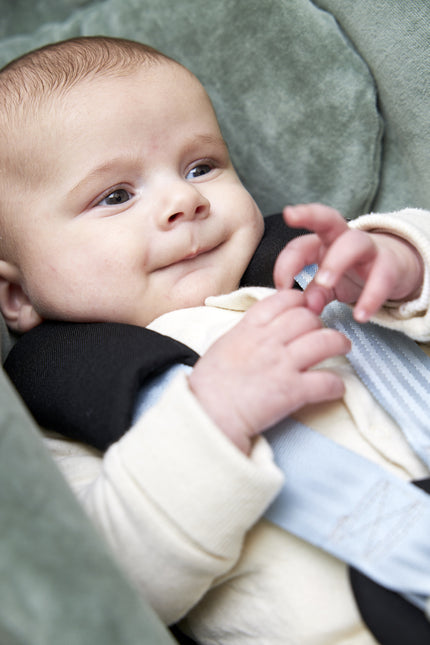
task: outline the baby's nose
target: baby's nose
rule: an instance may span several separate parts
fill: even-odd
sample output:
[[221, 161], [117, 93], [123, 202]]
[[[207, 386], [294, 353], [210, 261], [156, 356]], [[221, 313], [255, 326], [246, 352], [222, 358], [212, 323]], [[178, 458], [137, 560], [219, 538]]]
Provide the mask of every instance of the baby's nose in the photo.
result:
[[182, 221], [189, 221], [195, 219], [203, 219], [209, 215], [210, 205], [209, 200], [193, 185], [185, 181], [181, 181], [174, 186], [170, 186], [168, 197], [165, 202], [165, 206], [160, 217], [160, 222], [163, 227], [170, 227]]

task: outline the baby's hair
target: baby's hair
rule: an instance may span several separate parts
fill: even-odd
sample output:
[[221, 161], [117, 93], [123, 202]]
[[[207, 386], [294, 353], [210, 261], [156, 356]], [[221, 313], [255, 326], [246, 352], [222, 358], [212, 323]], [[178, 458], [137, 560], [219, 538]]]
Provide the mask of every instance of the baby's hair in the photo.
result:
[[98, 75], [113, 76], [126, 75], [135, 71], [138, 67], [164, 61], [174, 61], [155, 49], [139, 42], [118, 38], [98, 36], [79, 37], [50, 44], [25, 54], [9, 63], [0, 70], [0, 109], [10, 114], [27, 106], [34, 105], [53, 94], [63, 93], [81, 81]]

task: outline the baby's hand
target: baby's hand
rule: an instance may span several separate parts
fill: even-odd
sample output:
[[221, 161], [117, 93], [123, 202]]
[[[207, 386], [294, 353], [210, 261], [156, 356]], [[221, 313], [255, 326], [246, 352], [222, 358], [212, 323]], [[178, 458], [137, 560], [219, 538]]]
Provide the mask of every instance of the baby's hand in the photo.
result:
[[284, 219], [290, 227], [303, 227], [314, 233], [293, 239], [279, 255], [274, 271], [275, 283], [279, 289], [292, 286], [294, 276], [308, 264], [317, 263], [320, 269], [306, 291], [307, 304], [315, 313], [320, 313], [326, 304], [334, 299], [349, 303], [355, 303], [354, 316], [357, 321], [366, 322], [388, 300], [404, 301], [416, 297], [423, 280], [423, 265], [417, 252], [407, 241], [390, 234], [365, 232], [349, 228], [344, 218], [334, 209], [318, 204], [311, 204], [284, 208]]
[[319, 318], [307, 308], [304, 294], [295, 289], [281, 291], [253, 305], [236, 326], [220, 338], [197, 362], [189, 378], [190, 387], [206, 411], [224, 433], [245, 453], [249, 454], [253, 437], [306, 404], [336, 399], [343, 395], [344, 388], [342, 380], [335, 374], [329, 371], [308, 369], [326, 358], [347, 353], [350, 347], [349, 342], [344, 336], [335, 330], [322, 328]]

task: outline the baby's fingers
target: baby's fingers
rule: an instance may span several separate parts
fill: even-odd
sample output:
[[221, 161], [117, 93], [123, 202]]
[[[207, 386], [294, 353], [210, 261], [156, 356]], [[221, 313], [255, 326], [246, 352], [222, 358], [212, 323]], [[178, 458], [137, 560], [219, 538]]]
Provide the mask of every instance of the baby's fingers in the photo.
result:
[[298, 307], [306, 307], [306, 300], [304, 294], [296, 289], [287, 289], [277, 292], [260, 301], [256, 302], [248, 311], [242, 320], [242, 324], [244, 325], [251, 321], [253, 325], [260, 327], [268, 325], [272, 323], [285, 314]]
[[373, 264], [362, 291], [354, 307], [353, 314], [356, 321], [363, 323], [369, 321], [372, 316], [381, 308], [392, 291], [396, 276], [394, 271], [385, 265], [383, 258], [378, 257]]
[[[306, 265], [316, 263], [320, 264], [325, 262], [328, 248], [328, 259], [336, 259], [336, 253], [330, 253], [330, 248], [335, 242], [349, 231], [348, 225], [340, 213], [334, 209], [320, 204], [306, 204], [292, 207], [286, 207], [283, 212], [285, 221], [289, 226], [305, 228], [314, 233], [293, 239], [280, 254], [275, 265], [274, 276], [275, 285], [280, 289], [292, 286], [294, 276], [298, 274]], [[327, 279], [331, 279], [333, 283], [332, 274], [339, 275], [335, 265], [330, 268], [330, 263], [325, 266], [326, 273], [321, 275]], [[328, 301], [332, 298], [326, 293], [324, 300]], [[345, 250], [344, 245], [338, 244], [337, 247]], [[334, 285], [327, 285], [329, 289]], [[345, 258], [344, 252], [341, 258]], [[327, 286], [321, 282], [321, 286]]]
[[289, 352], [289, 357], [297, 370], [303, 372], [325, 360], [333, 357], [347, 354], [350, 350], [350, 341], [341, 333], [333, 329], [326, 328], [322, 328], [311, 331], [297, 338], [290, 343], [288, 348]]
[[377, 249], [371, 237], [366, 233], [362, 231], [351, 229], [347, 229], [344, 233], [335, 240], [327, 250], [324, 257], [320, 263], [319, 269], [315, 277], [315, 283], [328, 289], [335, 288], [341, 279], [348, 271], [353, 270], [358, 275], [375, 260], [377, 253]]
[[295, 276], [306, 266], [318, 262], [321, 243], [317, 235], [310, 234], [298, 237], [289, 242], [279, 255], [276, 261], [273, 274], [275, 286], [279, 289], [284, 289], [289, 288], [293, 285]]
[[328, 246], [340, 235], [348, 228], [348, 224], [342, 215], [336, 209], [317, 203], [312, 203], [293, 206], [288, 206], [283, 210], [284, 219], [289, 226], [296, 228], [304, 228], [317, 234], [320, 238], [324, 245]]
[[344, 395], [345, 389], [344, 383], [340, 376], [334, 372], [331, 372], [327, 370], [318, 370], [312, 370], [302, 375], [303, 383], [306, 390], [309, 394], [307, 403], [313, 404], [328, 401], [333, 401], [339, 399]]

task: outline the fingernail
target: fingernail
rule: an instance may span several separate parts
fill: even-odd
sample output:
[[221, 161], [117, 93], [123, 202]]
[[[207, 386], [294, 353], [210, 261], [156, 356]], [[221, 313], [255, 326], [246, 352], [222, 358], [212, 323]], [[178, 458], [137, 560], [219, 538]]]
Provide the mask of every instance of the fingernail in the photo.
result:
[[354, 311], [354, 318], [357, 322], [364, 323], [368, 321], [368, 315], [365, 309], [359, 309], [355, 308]]
[[321, 286], [327, 287], [329, 288], [333, 286], [334, 282], [334, 277], [332, 273], [328, 270], [322, 270], [318, 271], [315, 277], [315, 282]]

